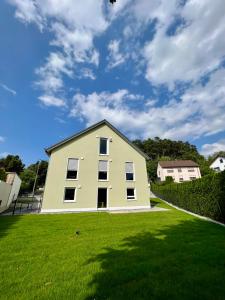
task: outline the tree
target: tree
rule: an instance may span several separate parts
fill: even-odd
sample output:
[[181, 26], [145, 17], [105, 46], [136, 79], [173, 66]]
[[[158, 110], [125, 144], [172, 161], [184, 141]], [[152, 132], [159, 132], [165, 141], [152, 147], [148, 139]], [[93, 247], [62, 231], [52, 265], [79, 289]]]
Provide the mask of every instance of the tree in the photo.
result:
[[24, 169], [24, 163], [23, 165], [22, 161], [18, 155], [9, 155], [5, 158], [0, 159], [0, 168], [4, 168], [6, 172], [17, 172], [15, 173], [20, 174]]
[[4, 168], [0, 168], [0, 181], [5, 181], [6, 179], [7, 174], [6, 173]]
[[35, 179], [36, 174], [33, 170], [27, 169], [25, 169], [20, 175], [20, 177], [22, 181], [21, 186], [21, 190], [20, 188], [21, 193], [31, 192], [33, 188], [33, 186]]
[[[47, 174], [48, 162], [43, 160], [40, 163], [38, 173], [37, 183], [37, 187], [43, 187], [45, 183], [46, 175]], [[35, 164], [30, 164], [32, 165], [28, 166], [28, 169], [33, 171], [36, 174], [38, 166], [38, 162], [39, 164], [38, 160]]]

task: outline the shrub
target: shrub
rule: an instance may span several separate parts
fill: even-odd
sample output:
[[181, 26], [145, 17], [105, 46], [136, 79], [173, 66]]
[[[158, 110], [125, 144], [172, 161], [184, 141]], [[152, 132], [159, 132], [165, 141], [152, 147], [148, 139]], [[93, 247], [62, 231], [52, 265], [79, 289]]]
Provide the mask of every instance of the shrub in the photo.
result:
[[152, 184], [152, 191], [159, 197], [177, 206], [200, 215], [202, 215], [225, 223], [225, 171], [215, 174], [211, 174], [204, 177], [200, 179], [193, 181], [181, 183], [175, 183], [164, 185]]

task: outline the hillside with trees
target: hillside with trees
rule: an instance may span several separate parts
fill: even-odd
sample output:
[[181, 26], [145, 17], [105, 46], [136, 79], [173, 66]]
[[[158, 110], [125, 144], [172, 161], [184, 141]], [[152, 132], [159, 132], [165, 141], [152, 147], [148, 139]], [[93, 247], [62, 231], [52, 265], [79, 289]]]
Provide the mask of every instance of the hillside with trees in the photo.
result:
[[157, 178], [157, 165], [159, 160], [174, 160], [178, 159], [193, 160], [199, 164], [202, 176], [210, 174], [213, 172], [209, 167], [209, 160], [205, 159], [206, 158], [199, 153], [196, 146], [191, 144], [188, 142], [179, 141], [175, 141], [168, 139], [160, 139], [158, 136], [153, 139], [149, 139], [141, 141], [142, 140], [135, 140], [133, 143], [137, 146], [151, 158], [147, 163], [147, 168], [149, 175], [150, 181], [155, 181]]

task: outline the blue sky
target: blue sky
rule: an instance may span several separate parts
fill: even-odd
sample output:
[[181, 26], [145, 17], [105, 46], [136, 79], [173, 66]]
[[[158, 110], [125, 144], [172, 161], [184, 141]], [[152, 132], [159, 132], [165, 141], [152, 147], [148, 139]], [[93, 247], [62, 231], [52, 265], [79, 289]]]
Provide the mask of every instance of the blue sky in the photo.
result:
[[181, 139], [196, 144], [200, 152], [207, 155], [220, 150], [225, 150], [225, 24], [225, 9], [224, 0], [215, 0], [212, 7], [210, 0], [119, 0], [112, 6], [105, 0], [62, 1], [54, 0], [2, 0], [0, 6], [0, 155], [4, 156], [8, 153], [19, 154], [27, 165], [39, 159], [47, 159], [43, 149], [68, 136], [88, 126], [105, 118], [130, 138], [145, 138], [158, 136], [162, 138]]

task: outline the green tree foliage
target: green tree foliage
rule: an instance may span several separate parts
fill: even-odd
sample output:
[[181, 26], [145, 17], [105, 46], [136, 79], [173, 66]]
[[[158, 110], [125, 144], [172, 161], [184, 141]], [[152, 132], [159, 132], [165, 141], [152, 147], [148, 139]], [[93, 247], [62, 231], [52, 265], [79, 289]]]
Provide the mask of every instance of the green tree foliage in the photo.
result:
[[165, 185], [157, 184], [152, 184], [152, 189], [155, 194], [165, 200], [172, 203], [177, 206], [198, 214], [220, 221], [225, 222], [225, 171], [219, 173], [214, 173], [193, 181], [181, 183], [174, 183]]
[[[45, 183], [46, 173], [47, 173], [48, 163], [48, 162], [43, 160], [39, 163], [40, 162], [37, 162], [34, 164], [29, 165], [21, 174], [20, 176], [22, 181], [21, 190], [22, 193], [28, 192], [32, 192], [37, 170], [38, 170], [38, 177], [37, 175], [36, 189], [40, 187], [43, 187]], [[38, 164], [39, 164], [39, 170], [38, 169]]]
[[17, 172], [15, 173], [20, 174], [24, 169], [24, 165], [21, 159], [18, 155], [8, 155], [7, 157], [0, 159], [0, 168], [4, 168], [6, 172]]
[[22, 181], [21, 185], [21, 189], [20, 192], [22, 193], [31, 192], [33, 188], [36, 173], [34, 171], [27, 168], [20, 174], [20, 177]]
[[[43, 187], [45, 183], [46, 175], [47, 174], [48, 162], [43, 160], [42, 160], [39, 165], [38, 175], [37, 182], [37, 186], [39, 187]], [[32, 165], [28, 166], [28, 169], [31, 170], [36, 173], [37, 171], [38, 166], [38, 162], [34, 163], [36, 164], [30, 164]]]
[[7, 174], [6, 173], [4, 168], [0, 168], [0, 181], [5, 181], [6, 179]]
[[169, 139], [160, 139], [158, 136], [153, 139], [148, 139], [143, 141], [139, 140], [135, 140], [134, 143], [144, 152], [150, 157], [150, 161], [147, 164], [147, 168], [150, 180], [154, 182], [157, 178], [157, 165], [159, 160], [173, 160], [177, 159], [192, 160], [198, 163], [200, 167], [200, 169], [202, 176], [212, 174], [212, 170], [209, 168], [209, 164], [207, 160], [203, 156], [199, 154], [197, 149], [195, 145], [190, 144], [189, 142], [177, 141], [173, 141]]

